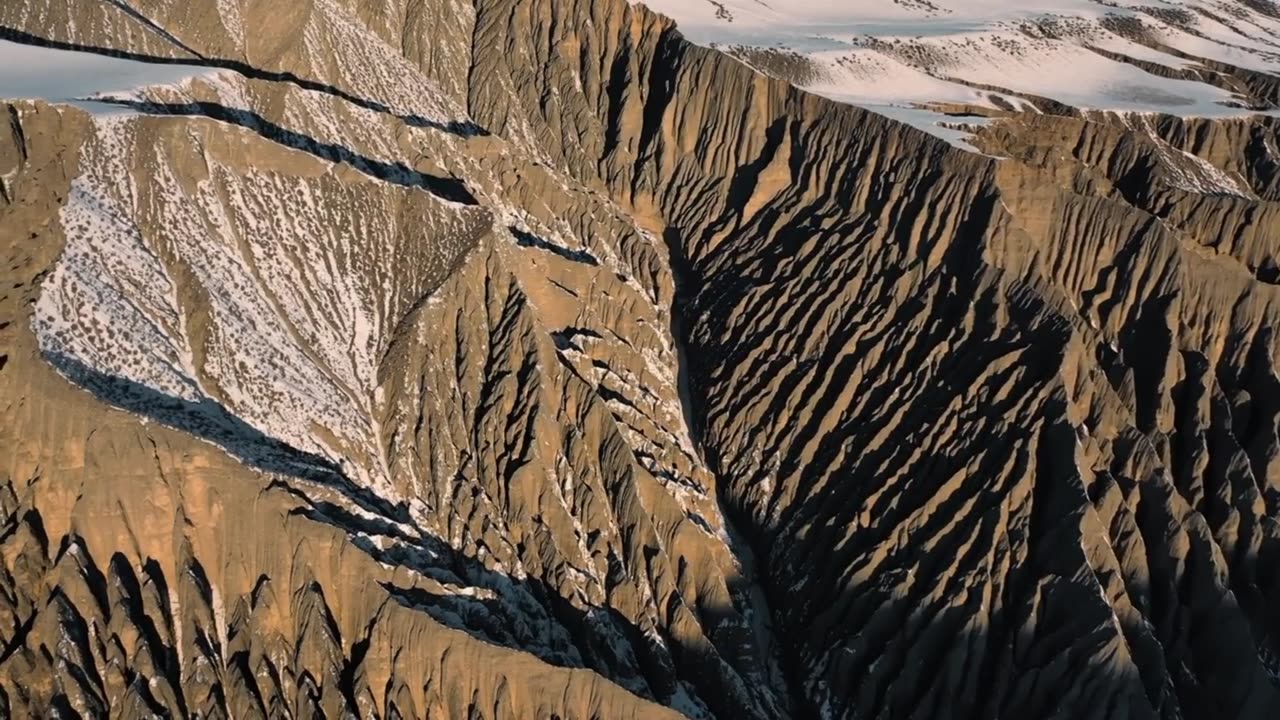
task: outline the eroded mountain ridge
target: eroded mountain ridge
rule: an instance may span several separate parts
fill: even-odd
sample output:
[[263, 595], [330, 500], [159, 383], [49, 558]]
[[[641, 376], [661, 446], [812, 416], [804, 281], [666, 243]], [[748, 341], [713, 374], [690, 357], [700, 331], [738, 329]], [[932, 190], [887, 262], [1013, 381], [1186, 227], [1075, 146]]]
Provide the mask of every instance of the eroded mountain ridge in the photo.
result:
[[390, 717], [1269, 717], [1280, 704], [1277, 685], [1277, 379], [1277, 119], [1011, 113], [974, 134], [975, 154], [874, 114], [805, 93], [682, 38], [669, 20], [621, 1], [75, 2], [5, 4], [0, 19], [7, 40], [207, 67], [184, 82], [97, 97], [94, 112], [40, 102], [11, 102], [0, 126], [1, 391], [5, 447], [0, 703], [11, 716]]

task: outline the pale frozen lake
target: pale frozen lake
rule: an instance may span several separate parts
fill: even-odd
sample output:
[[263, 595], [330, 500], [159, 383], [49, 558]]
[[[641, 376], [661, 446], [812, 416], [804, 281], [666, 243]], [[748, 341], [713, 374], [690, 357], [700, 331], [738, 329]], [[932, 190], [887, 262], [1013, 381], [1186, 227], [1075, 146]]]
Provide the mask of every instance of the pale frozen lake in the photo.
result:
[[117, 106], [94, 102], [90, 99], [97, 94], [123, 92], [154, 85], [172, 85], [194, 76], [218, 72], [208, 67], [148, 63], [90, 53], [41, 47], [0, 40], [0, 98], [15, 99], [39, 99], [54, 103], [73, 104], [95, 114], [116, 114], [127, 111]]

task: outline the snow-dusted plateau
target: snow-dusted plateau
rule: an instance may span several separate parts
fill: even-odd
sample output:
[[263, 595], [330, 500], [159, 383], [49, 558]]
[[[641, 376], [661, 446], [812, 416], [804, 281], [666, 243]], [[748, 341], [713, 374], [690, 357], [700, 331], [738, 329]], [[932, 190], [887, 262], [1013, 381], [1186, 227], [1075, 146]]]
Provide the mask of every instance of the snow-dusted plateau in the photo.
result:
[[964, 122], [946, 117], [954, 109], [1045, 111], [1051, 102], [1083, 110], [1167, 114], [1196, 117], [1235, 117], [1255, 111], [1275, 111], [1274, 106], [1228, 79], [1218, 63], [1272, 76], [1280, 71], [1280, 16], [1269, 2], [1048, 0], [1015, 3], [994, 0], [650, 0], [644, 4], [677, 20], [683, 33], [692, 41], [721, 48], [765, 72], [778, 74], [815, 93], [870, 109], [955, 140], [964, 136], [955, 129]]

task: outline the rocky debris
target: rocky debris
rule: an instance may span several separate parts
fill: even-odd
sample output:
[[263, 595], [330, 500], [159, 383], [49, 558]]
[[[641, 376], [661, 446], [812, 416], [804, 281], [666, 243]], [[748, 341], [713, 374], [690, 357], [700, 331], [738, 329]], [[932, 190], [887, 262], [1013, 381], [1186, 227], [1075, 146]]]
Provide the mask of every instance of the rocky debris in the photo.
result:
[[748, 65], [763, 73], [798, 86], [812, 85], [820, 80], [822, 69], [813, 60], [798, 52], [777, 48], [759, 48], [750, 46], [737, 45], [722, 49], [727, 53], [739, 59]]

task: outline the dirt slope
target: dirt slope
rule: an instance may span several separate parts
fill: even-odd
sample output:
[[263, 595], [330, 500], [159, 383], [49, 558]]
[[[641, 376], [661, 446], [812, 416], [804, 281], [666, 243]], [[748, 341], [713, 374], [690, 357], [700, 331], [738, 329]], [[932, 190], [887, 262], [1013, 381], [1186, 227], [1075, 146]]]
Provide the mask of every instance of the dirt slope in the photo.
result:
[[180, 85], [110, 92], [99, 111], [13, 100], [0, 111], [0, 438], [0, 708], [13, 717], [556, 717], [1271, 718], [1279, 709], [1280, 382], [1276, 376], [1280, 269], [1276, 118], [1197, 120], [1148, 115], [1011, 113], [975, 134], [975, 154], [878, 115], [808, 94], [683, 39], [669, 20], [621, 0], [355, 0], [72, 2], [0, 6], [6, 39], [208, 67]]

